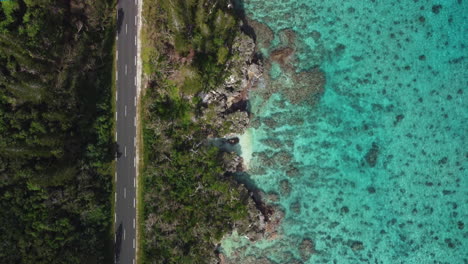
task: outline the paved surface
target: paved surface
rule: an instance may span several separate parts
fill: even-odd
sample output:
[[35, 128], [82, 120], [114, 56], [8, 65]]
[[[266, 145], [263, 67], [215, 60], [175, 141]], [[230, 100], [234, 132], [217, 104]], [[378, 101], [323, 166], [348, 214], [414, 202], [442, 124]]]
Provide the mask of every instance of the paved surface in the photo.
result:
[[119, 0], [118, 7], [118, 17], [117, 22], [118, 26], [117, 49], [117, 66], [116, 121], [117, 128], [116, 139], [118, 147], [116, 171], [115, 216], [115, 228], [116, 254], [115, 259], [116, 263], [127, 264], [135, 264], [136, 240], [136, 126], [137, 82], [136, 77], [137, 65], [137, 26], [138, 2], [135, 0]]

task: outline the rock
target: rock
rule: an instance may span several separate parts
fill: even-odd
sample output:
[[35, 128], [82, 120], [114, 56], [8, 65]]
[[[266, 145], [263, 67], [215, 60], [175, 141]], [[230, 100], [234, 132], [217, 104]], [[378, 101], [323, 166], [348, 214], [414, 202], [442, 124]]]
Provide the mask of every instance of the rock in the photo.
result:
[[265, 24], [259, 22], [255, 20], [249, 19], [247, 21], [248, 25], [252, 27], [254, 29], [256, 36], [257, 45], [256, 50], [259, 51], [263, 49], [269, 49], [272, 42], [274, 38], [274, 34], [272, 30]]
[[231, 127], [230, 132], [233, 133], [239, 134], [243, 134], [246, 129], [247, 129], [249, 122], [248, 112], [244, 112], [238, 111], [233, 113], [226, 116], [224, 121], [230, 123]]
[[359, 241], [355, 241], [351, 240], [352, 241], [348, 241], [349, 246], [350, 246], [353, 251], [359, 251], [364, 249], [364, 247], [363, 242]]
[[282, 66], [285, 67], [287, 63], [289, 63], [290, 58], [293, 54], [294, 53], [294, 49], [289, 47], [285, 47], [273, 51], [270, 55], [270, 59], [278, 63]]
[[299, 201], [296, 201], [290, 205], [290, 210], [295, 213], [298, 214], [300, 214], [301, 210], [301, 205]]
[[300, 173], [299, 169], [291, 164], [292, 165], [289, 165], [287, 170], [286, 171], [286, 175], [290, 177], [295, 177], [300, 175]]
[[273, 192], [269, 192], [267, 195], [267, 200], [271, 202], [274, 202], [275, 203], [279, 201], [279, 195], [277, 193]]
[[374, 167], [376, 165], [379, 152], [379, 146], [374, 142], [373, 142], [371, 147], [365, 156], [365, 159], [368, 164], [370, 167]]
[[235, 145], [233, 144], [238, 144], [239, 142], [239, 138], [237, 137], [233, 137], [235, 138], [231, 138], [227, 139], [227, 142], [230, 144]]
[[291, 192], [291, 188], [290, 184], [288, 180], [281, 180], [280, 183], [280, 192], [282, 196], [289, 196], [290, 192]]
[[313, 241], [310, 239], [304, 239], [301, 243], [299, 247], [299, 250], [302, 260], [305, 261], [309, 260], [312, 254], [316, 253], [315, 249], [315, 245]]
[[227, 172], [234, 173], [244, 171], [245, 169], [243, 162], [243, 158], [239, 156], [235, 153], [230, 153], [224, 152], [223, 155], [223, 166], [225, 171]]

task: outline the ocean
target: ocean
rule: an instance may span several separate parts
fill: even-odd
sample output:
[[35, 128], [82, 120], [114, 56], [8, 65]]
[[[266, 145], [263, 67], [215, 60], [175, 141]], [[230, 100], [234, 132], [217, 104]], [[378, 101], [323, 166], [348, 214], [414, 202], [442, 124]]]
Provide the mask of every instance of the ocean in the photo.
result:
[[265, 80], [250, 93], [251, 126], [241, 138], [242, 155], [246, 162], [249, 182], [264, 193], [264, 200], [285, 214], [276, 234], [254, 242], [243, 236], [235, 234], [224, 238], [221, 247], [227, 263], [451, 263], [468, 263], [468, 146], [467, 142], [468, 128], [468, 1], [456, 0], [425, 1], [421, 0], [394, 1], [282, 0], [245, 0], [243, 4], [247, 16], [255, 25], [258, 46], [265, 63]]

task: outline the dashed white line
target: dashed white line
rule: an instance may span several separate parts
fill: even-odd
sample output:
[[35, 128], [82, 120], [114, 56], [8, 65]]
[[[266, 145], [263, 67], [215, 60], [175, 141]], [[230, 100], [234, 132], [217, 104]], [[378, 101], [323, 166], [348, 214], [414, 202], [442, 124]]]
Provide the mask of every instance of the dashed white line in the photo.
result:
[[126, 198], [126, 188], [124, 188], [124, 198]]
[[134, 182], [133, 186], [136, 187], [136, 178], [134, 178]]
[[127, 116], [127, 105], [125, 105], [125, 116]]
[[134, 125], [136, 128], [136, 117], [134, 117]]
[[116, 110], [115, 116], [116, 122], [118, 118], [118, 114]]
[[118, 54], [119, 54], [117, 49], [116, 54], [116, 60], [118, 60]]
[[115, 194], [115, 203], [117, 200], [117, 191]]
[[135, 209], [136, 202], [135, 197], [133, 200], [133, 206]]
[[116, 69], [116, 79], [118, 82], [118, 71]]
[[126, 23], [125, 27], [126, 35], [127, 33], [127, 25]]
[[134, 147], [136, 147], [136, 137], [134, 137]]
[[127, 63], [125, 66], [125, 75], [127, 75]]
[[137, 25], [137, 16], [135, 16], [135, 25]]
[[124, 146], [124, 154], [126, 158], [127, 155], [126, 146]]
[[116, 91], [116, 101], [118, 101], [118, 91]]
[[134, 38], [135, 42], [135, 47], [137, 45], [137, 41], [136, 34]]
[[114, 223], [116, 223], [116, 212], [114, 215]]
[[135, 218], [133, 218], [133, 227], [134, 229], [136, 225]]
[[135, 259], [133, 259], [132, 264], [135, 264]]
[[136, 61], [136, 56], [134, 56], [134, 63], [136, 67], [137, 59]]
[[136, 167], [136, 158], [134, 156], [134, 167]]
[[126, 230], [124, 229], [123, 238], [125, 241], [126, 235]]
[[134, 98], [134, 105], [135, 107], [137, 103], [136, 96]]
[[134, 84], [136, 87], [136, 75], [134, 78]]
[[117, 141], [117, 130], [115, 133], [115, 141]]
[[133, 239], [133, 247], [135, 250], [135, 239]]

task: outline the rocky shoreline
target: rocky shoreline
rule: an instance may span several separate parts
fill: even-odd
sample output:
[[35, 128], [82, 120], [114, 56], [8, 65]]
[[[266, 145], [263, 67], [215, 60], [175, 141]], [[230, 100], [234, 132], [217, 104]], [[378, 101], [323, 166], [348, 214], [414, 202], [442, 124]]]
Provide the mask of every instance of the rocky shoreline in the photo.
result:
[[[206, 117], [210, 115], [210, 110], [216, 113], [215, 126], [222, 127], [226, 123], [230, 124], [230, 128], [220, 133], [216, 145], [224, 151], [224, 166], [226, 173], [233, 177], [240, 174], [246, 174], [246, 167], [243, 159], [239, 154], [239, 140], [237, 136], [244, 133], [250, 124], [250, 114], [248, 110], [249, 91], [256, 89], [264, 83], [264, 69], [263, 62], [258, 56], [256, 43], [253, 38], [242, 31], [235, 39], [232, 50], [233, 54], [232, 58], [227, 64], [226, 69], [230, 74], [224, 83], [215, 90], [205, 94], [200, 95], [203, 103], [212, 107], [206, 108], [202, 116]], [[252, 242], [262, 239], [273, 239], [279, 234], [277, 229], [284, 215], [283, 211], [265, 202], [267, 194], [255, 189], [250, 189], [244, 184], [239, 184], [238, 188], [245, 194], [248, 206], [248, 218], [234, 223], [233, 232], [237, 232]], [[224, 255], [218, 252], [218, 259], [211, 263], [230, 263]]]
[[[303, 104], [314, 105], [323, 92], [325, 84], [325, 75], [317, 66], [309, 69], [301, 69], [297, 68], [296, 52], [303, 48], [301, 43], [298, 43], [295, 32], [289, 28], [277, 33], [280, 40], [279, 44], [272, 46], [274, 32], [264, 24], [244, 17], [241, 25], [242, 31], [235, 39], [232, 50], [233, 55], [226, 67], [229, 75], [224, 84], [214, 91], [203, 95], [202, 100], [208, 105], [214, 105], [217, 126], [222, 127], [223, 122], [231, 124], [230, 128], [219, 135], [221, 142], [220, 146], [226, 153], [225, 169], [228, 174], [249, 180], [247, 168], [242, 158], [238, 155], [240, 151], [237, 135], [243, 134], [249, 126], [256, 128], [261, 123], [274, 127], [276, 123], [274, 119], [269, 120], [256, 118], [248, 109], [249, 93], [253, 91], [266, 101], [273, 93], [280, 93], [290, 104]], [[280, 224], [284, 216], [284, 210], [275, 204], [278, 194], [265, 194], [250, 184], [241, 184], [238, 186], [248, 193], [248, 204], [249, 214], [246, 221], [235, 223], [233, 232], [237, 232], [252, 242], [264, 239], [274, 239], [281, 235]], [[293, 174], [297, 172], [288, 153], [281, 152], [271, 157], [262, 152], [253, 154], [265, 162], [291, 167], [287, 172]], [[313, 244], [306, 241], [304, 245], [304, 255], [310, 255], [313, 250]], [[218, 263], [235, 263], [236, 260], [230, 260], [220, 252]], [[289, 193], [290, 189], [289, 182], [281, 182], [282, 193]], [[279, 72], [277, 77], [271, 74], [275, 69]], [[255, 166], [250, 172], [263, 169]], [[314, 36], [320, 39], [320, 34]], [[208, 117], [208, 112], [203, 114]]]

